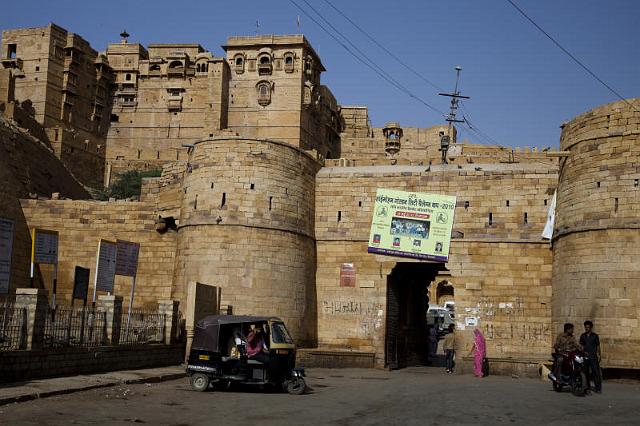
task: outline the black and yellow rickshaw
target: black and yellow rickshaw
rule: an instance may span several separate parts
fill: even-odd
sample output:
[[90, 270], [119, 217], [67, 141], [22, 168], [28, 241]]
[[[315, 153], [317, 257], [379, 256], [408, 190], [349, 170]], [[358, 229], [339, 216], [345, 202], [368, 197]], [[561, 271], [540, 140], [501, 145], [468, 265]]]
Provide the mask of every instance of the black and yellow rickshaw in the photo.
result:
[[[187, 372], [193, 389], [197, 391], [204, 391], [210, 388], [210, 385], [228, 387], [234, 383], [254, 385], [271, 385], [284, 390], [291, 394], [302, 394], [305, 390], [304, 370], [295, 368], [296, 351], [294, 343], [282, 320], [272, 317], [262, 317], [227, 315], [207, 316], [196, 323], [190, 354], [188, 358]], [[264, 332], [264, 339], [267, 349], [263, 362], [249, 358], [246, 351], [247, 333], [256, 328], [262, 328]]]

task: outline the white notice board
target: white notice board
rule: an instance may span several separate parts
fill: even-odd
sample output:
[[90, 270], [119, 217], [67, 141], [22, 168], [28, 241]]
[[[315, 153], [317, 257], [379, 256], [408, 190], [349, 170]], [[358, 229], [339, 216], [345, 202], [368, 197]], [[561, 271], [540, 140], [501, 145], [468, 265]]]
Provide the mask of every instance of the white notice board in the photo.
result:
[[114, 286], [116, 267], [117, 246], [115, 242], [104, 240], [100, 240], [99, 244], [94, 287], [99, 291], [112, 293]]
[[11, 266], [12, 252], [12, 248], [14, 236], [14, 222], [8, 219], [0, 218], [0, 294], [7, 294], [9, 289]]
[[32, 236], [32, 262], [39, 264], [57, 264], [58, 260], [58, 232], [40, 229], [34, 229]]
[[140, 245], [137, 243], [120, 240], [117, 240], [116, 274], [117, 275], [128, 276], [132, 277], [136, 276]]

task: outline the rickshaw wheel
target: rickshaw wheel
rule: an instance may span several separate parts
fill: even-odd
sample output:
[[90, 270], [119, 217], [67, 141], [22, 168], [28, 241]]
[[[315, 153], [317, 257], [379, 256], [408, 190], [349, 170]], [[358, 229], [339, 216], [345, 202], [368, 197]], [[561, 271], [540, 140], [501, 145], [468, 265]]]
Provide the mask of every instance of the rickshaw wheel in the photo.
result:
[[286, 390], [289, 394], [296, 395], [300, 395], [304, 393], [306, 389], [306, 384], [303, 378], [299, 377], [295, 377], [286, 382]]
[[190, 378], [190, 382], [193, 389], [199, 392], [206, 391], [209, 387], [210, 381], [209, 377], [205, 374], [201, 373], [194, 373]]

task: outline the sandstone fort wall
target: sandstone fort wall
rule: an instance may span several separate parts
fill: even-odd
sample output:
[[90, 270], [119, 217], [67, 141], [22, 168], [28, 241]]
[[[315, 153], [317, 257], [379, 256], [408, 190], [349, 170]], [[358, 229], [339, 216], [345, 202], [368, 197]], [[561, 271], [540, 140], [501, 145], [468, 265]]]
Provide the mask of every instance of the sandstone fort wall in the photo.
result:
[[[57, 298], [60, 303], [70, 303], [73, 287], [75, 265], [91, 269], [90, 282], [90, 298], [93, 291], [93, 282], [96, 269], [96, 257], [99, 239], [113, 240], [120, 239], [140, 243], [140, 252], [134, 306], [156, 305], [158, 300], [170, 298], [175, 259], [176, 233], [171, 231], [160, 235], [155, 229], [156, 216], [151, 204], [139, 202], [117, 201], [109, 202], [65, 200], [21, 200], [22, 208], [29, 228], [51, 229], [59, 231], [59, 253]], [[124, 306], [128, 306], [132, 281], [130, 277], [116, 276], [114, 294], [124, 297]], [[52, 265], [40, 265], [45, 288], [51, 293], [51, 283]]]
[[[640, 183], [640, 115], [626, 103], [621, 101], [599, 107], [575, 118], [564, 126], [561, 141], [561, 149], [571, 152], [561, 169], [557, 200], [557, 213], [554, 236], [553, 301], [553, 320], [556, 331], [560, 331], [563, 323], [569, 321], [580, 327], [583, 321], [589, 319], [594, 321], [596, 330], [601, 336], [604, 367], [640, 368], [640, 330], [638, 322], [640, 318], [640, 271], [638, 259], [640, 252]], [[638, 99], [628, 101], [638, 105]]]
[[[316, 278], [318, 305], [318, 341], [320, 346], [343, 347], [376, 352], [378, 366], [384, 361], [387, 276], [402, 259], [366, 253], [376, 188], [381, 187], [410, 191], [456, 195], [457, 201], [450, 258], [436, 280], [445, 280], [454, 286], [458, 325], [464, 324], [466, 316], [476, 317], [487, 338], [490, 356], [509, 356], [515, 354], [543, 357], [548, 354], [551, 343], [551, 250], [541, 236], [550, 199], [557, 180], [556, 167], [509, 165], [481, 165], [488, 170], [477, 170], [469, 165], [460, 170], [455, 166], [433, 166], [429, 172], [423, 167], [384, 167], [324, 168], [318, 173], [316, 192], [316, 231], [318, 263]], [[340, 268], [343, 263], [353, 263], [356, 270], [356, 288], [340, 287]], [[467, 348], [470, 333], [461, 330], [460, 348]]]
[[195, 144], [183, 182], [184, 193], [179, 226], [175, 284], [172, 297], [183, 300], [188, 282], [194, 281], [219, 286], [222, 290], [222, 305], [232, 305], [233, 312], [239, 314], [276, 315], [285, 320], [295, 338], [306, 345], [313, 340], [315, 327], [315, 251], [313, 235], [314, 225], [315, 181], [314, 177], [320, 165], [313, 157], [296, 147], [280, 142], [240, 138], [212, 138]]
[[0, 117], [0, 183], [0, 217], [14, 221], [14, 238], [12, 254], [10, 283], [9, 287], [10, 292], [19, 287], [24, 287], [28, 285], [31, 240], [23, 212], [20, 205], [19, 198], [27, 198], [31, 196], [42, 196], [49, 197], [54, 193], [58, 193], [62, 196], [81, 199], [90, 197], [81, 185], [57, 159], [49, 146], [39, 141]]

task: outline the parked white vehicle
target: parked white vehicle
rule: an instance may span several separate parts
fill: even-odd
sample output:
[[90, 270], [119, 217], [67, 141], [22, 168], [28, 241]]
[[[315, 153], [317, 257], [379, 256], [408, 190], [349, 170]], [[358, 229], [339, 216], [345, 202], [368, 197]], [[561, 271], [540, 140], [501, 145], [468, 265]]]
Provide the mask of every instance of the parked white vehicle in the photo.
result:
[[448, 328], [450, 324], [455, 324], [453, 312], [443, 306], [429, 305], [429, 308], [427, 312], [427, 325], [434, 326], [439, 334], [444, 334], [448, 333]]

